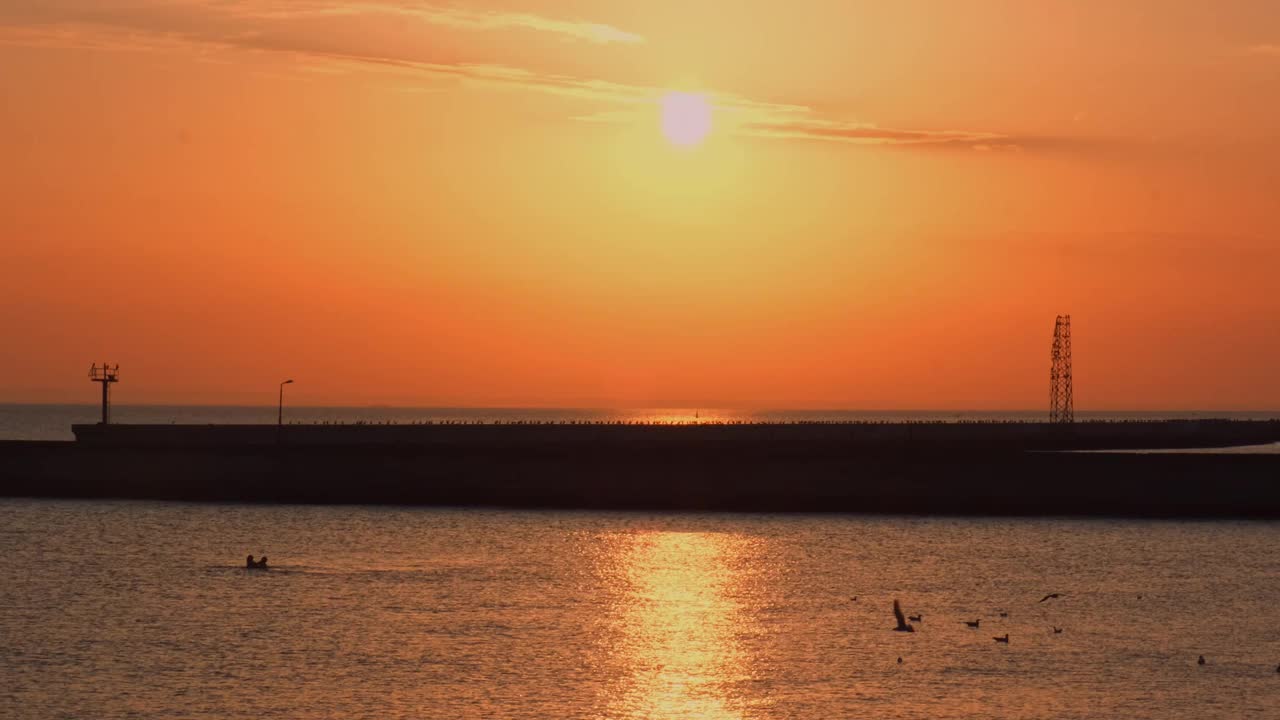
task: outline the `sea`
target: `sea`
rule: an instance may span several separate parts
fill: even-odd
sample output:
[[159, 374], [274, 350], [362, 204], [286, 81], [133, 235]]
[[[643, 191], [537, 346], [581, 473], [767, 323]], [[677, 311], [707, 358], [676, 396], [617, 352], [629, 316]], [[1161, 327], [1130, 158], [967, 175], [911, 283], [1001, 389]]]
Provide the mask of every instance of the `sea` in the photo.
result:
[[[535, 719], [1124, 718], [1161, 720], [1280, 718], [1280, 526], [1276, 523], [573, 512], [0, 499], [0, 717], [36, 720], [63, 718], [362, 718]], [[895, 632], [894, 601], [913, 619], [914, 632]], [[248, 554], [269, 556], [269, 570], [244, 569]]]
[[[0, 498], [0, 719], [336, 718], [546, 719], [1115, 718], [1153, 719], [1280, 718], [1280, 522], [1178, 521], [535, 511], [454, 508], [256, 505]], [[859, 421], [979, 422], [996, 419], [1039, 419], [1038, 414], [926, 413], [749, 413], [699, 410], [591, 411], [285, 408], [292, 422]], [[0, 438], [70, 439], [69, 424], [97, 420], [94, 406], [0, 406]], [[276, 408], [116, 407], [120, 422], [273, 422]], [[895, 632], [894, 601], [910, 616], [914, 632]], [[249, 555], [269, 557], [269, 570], [245, 569]]]

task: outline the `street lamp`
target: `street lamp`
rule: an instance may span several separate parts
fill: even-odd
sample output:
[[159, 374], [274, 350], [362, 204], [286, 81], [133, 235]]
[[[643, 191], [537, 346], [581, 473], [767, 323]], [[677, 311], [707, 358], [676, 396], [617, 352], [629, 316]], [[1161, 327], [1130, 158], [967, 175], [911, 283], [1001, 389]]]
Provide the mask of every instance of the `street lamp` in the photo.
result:
[[283, 413], [283, 389], [285, 385], [290, 384], [294, 382], [291, 378], [280, 383], [279, 388], [278, 422], [278, 426], [282, 425]]

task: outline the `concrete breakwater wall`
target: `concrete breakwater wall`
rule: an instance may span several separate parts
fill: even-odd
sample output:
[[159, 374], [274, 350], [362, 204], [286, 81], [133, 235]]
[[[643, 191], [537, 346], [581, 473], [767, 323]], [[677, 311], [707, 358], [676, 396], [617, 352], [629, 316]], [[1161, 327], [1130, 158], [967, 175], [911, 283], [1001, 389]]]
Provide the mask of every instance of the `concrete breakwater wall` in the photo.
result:
[[384, 446], [409, 445], [500, 452], [542, 449], [557, 449], [576, 452], [614, 452], [667, 450], [698, 453], [733, 451], [823, 454], [908, 449], [947, 449], [964, 451], [1168, 448], [1217, 447], [1280, 442], [1280, 420], [1264, 421], [1188, 420], [1148, 422], [1095, 422], [1067, 425], [1009, 422], [975, 423], [844, 423], [651, 425], [639, 424], [468, 424], [376, 425], [73, 425], [78, 443], [97, 446], [168, 448], [218, 448], [279, 446], [324, 447], [373, 445]]
[[1273, 441], [1276, 423], [1201, 423], [1154, 434], [1137, 422], [1063, 435], [1039, 425], [914, 426], [910, 435], [903, 426], [371, 426], [356, 426], [217, 427], [196, 431], [184, 426], [115, 426], [98, 433], [91, 430], [74, 443], [0, 443], [0, 496], [111, 497], [197, 501], [467, 505], [518, 507], [721, 511], [914, 513], [976, 515], [1077, 515], [1280, 518], [1280, 455], [1069, 453], [1041, 451], [1067, 445], [1149, 447], [1225, 445]]

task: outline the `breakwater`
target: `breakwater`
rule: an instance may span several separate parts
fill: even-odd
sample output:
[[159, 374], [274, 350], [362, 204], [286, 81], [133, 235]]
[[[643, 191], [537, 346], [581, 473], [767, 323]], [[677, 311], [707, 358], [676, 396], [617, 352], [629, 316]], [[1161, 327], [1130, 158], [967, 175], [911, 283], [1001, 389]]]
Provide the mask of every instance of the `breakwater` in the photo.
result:
[[1069, 450], [1215, 447], [1280, 441], [1280, 422], [1196, 421], [1052, 425], [1032, 423], [936, 423], [656, 425], [581, 424], [188, 426], [180, 425], [76, 425], [76, 442], [0, 442], [0, 494], [55, 497], [114, 497], [201, 501], [479, 505], [516, 507], [969, 514], [1280, 517], [1280, 455], [1065, 453]]

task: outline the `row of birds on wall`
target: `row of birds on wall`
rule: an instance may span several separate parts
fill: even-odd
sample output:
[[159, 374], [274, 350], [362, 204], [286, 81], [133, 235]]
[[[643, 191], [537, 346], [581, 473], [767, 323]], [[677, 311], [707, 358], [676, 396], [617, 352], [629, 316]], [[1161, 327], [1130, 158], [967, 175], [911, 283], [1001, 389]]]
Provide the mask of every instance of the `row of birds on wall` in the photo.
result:
[[[918, 623], [923, 621], [923, 613], [909, 616], [905, 614], [898, 599], [893, 600], [893, 611], [897, 624], [892, 630], [900, 632], [914, 632], [916, 628], [910, 623], [914, 622]], [[981, 617], [972, 621], [962, 620], [963, 624], [972, 629], [980, 629]], [[1009, 644], [1009, 635], [1007, 631], [1003, 636], [993, 636], [993, 640], [997, 643]], [[1062, 593], [1048, 593], [1038, 603], [1043, 603], [1049, 600], [1061, 598]], [[1203, 666], [1207, 664], [1205, 657], [1201, 654], [1196, 661], [1198, 665]], [[1062, 627], [1051, 626], [1054, 634], [1060, 634], [1064, 631]], [[1008, 612], [1000, 612], [1000, 617], [1008, 617]], [[900, 656], [897, 660], [898, 664], [902, 664], [903, 660]], [[1278, 665], [1275, 672], [1280, 673], [1280, 665]], [[858, 597], [854, 596], [852, 600], [856, 601]], [[1143, 597], [1138, 595], [1139, 600]]]

